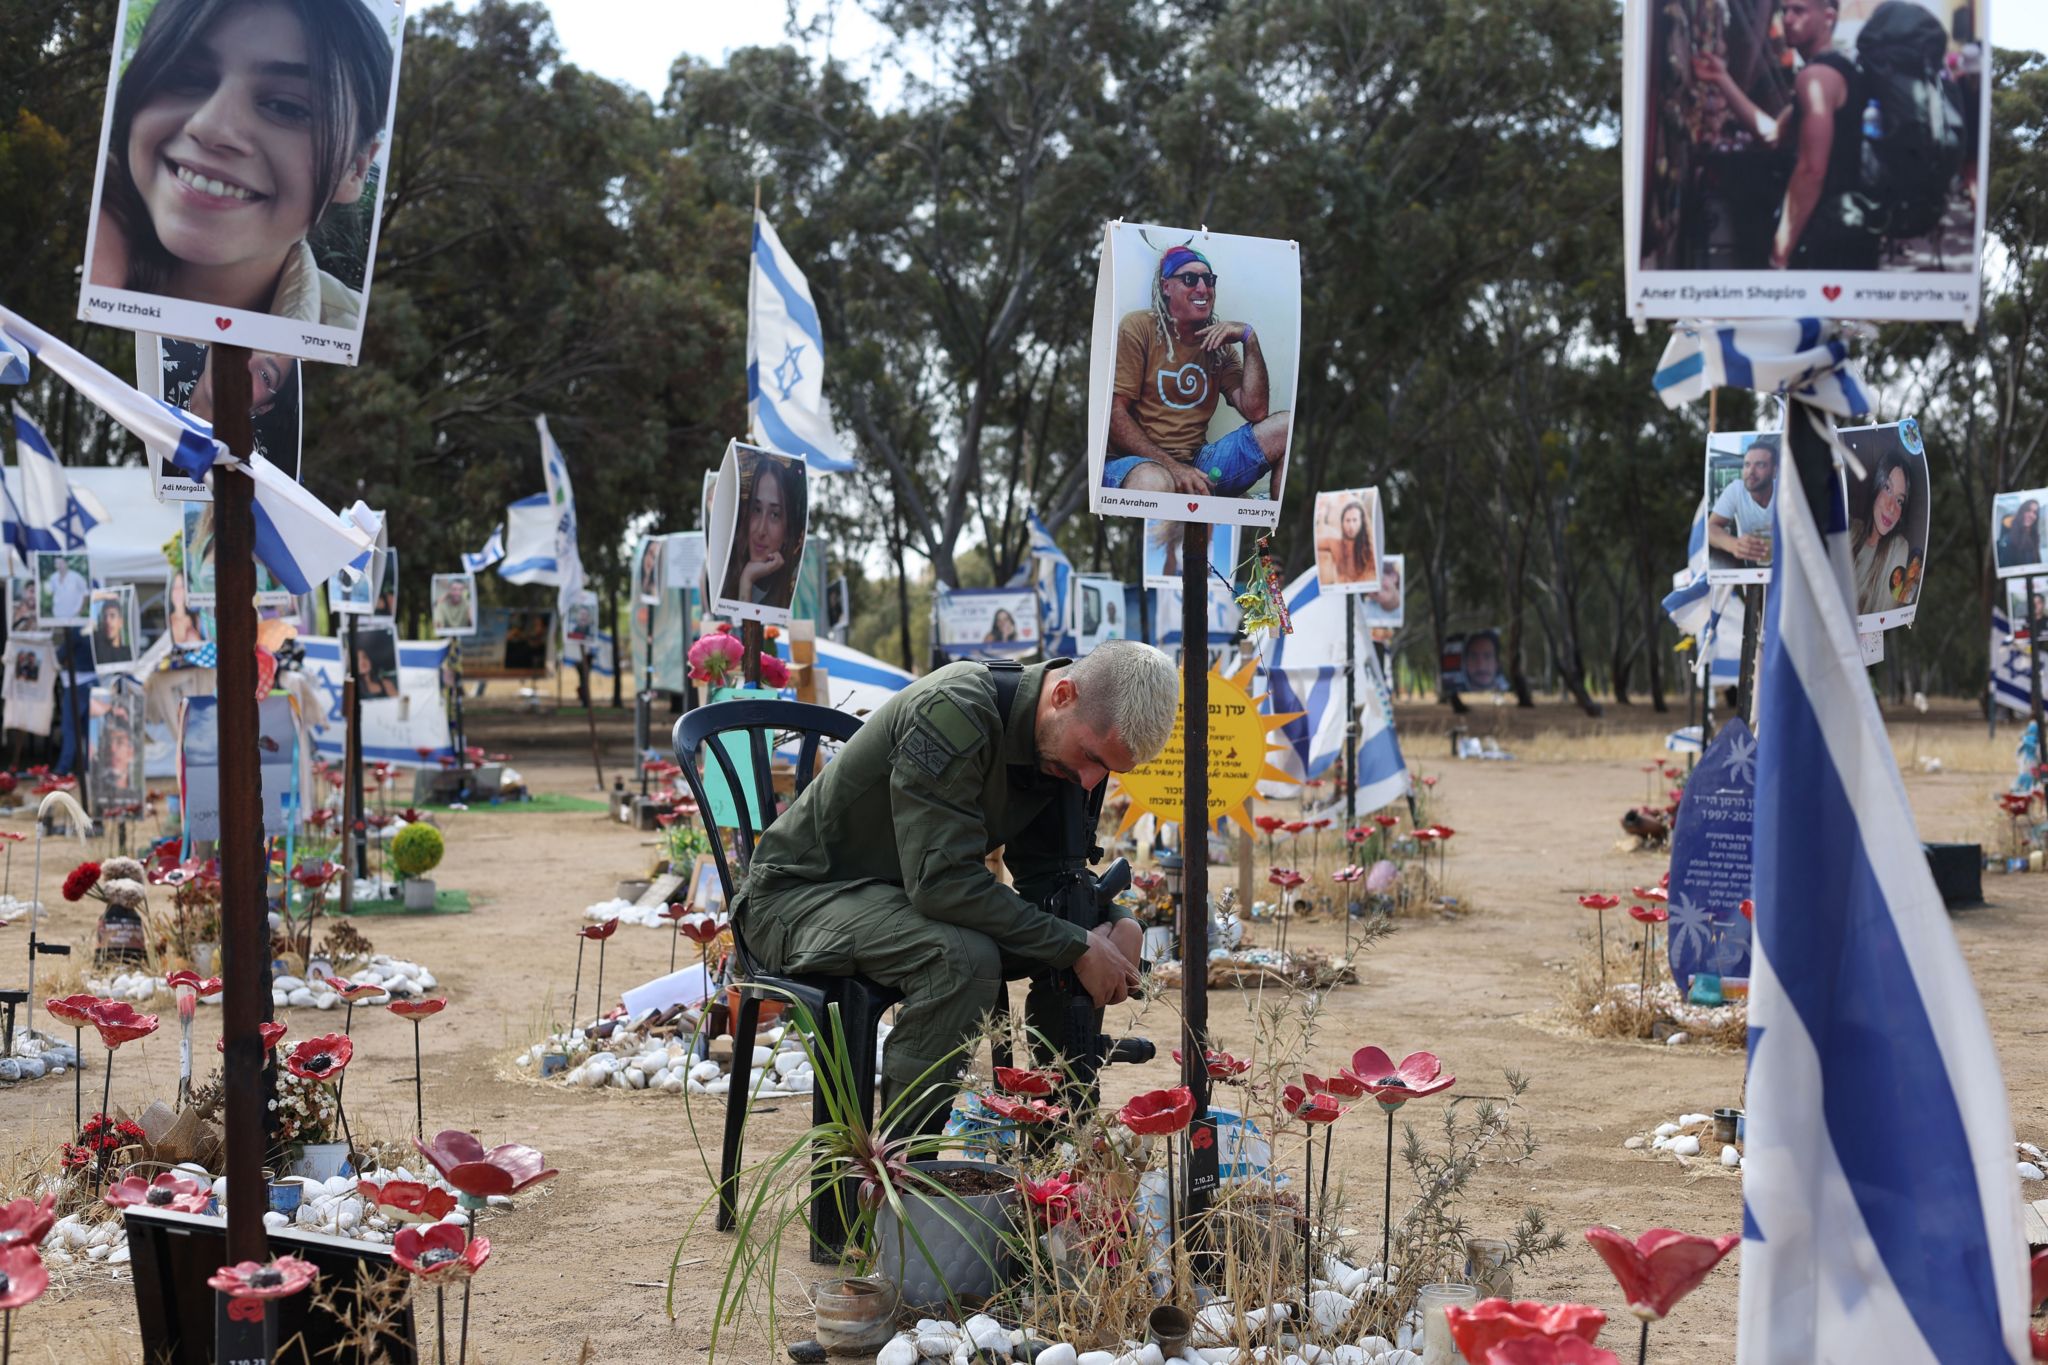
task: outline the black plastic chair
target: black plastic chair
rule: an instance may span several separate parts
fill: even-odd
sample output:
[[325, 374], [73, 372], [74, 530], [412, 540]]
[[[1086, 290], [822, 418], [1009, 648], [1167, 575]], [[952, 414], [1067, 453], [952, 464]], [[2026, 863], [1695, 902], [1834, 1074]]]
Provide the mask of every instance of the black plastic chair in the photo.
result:
[[[771, 766], [776, 737], [797, 738], [796, 791], [799, 795], [819, 769], [824, 740], [848, 741], [860, 727], [860, 719], [828, 707], [778, 700], [752, 699], [717, 703], [689, 711], [674, 725], [673, 740], [677, 761], [709, 829], [712, 818], [711, 804], [698, 764], [715, 765], [736, 808], [740, 869], [732, 867], [721, 838], [711, 839], [714, 861], [729, 906], [758, 838], [747, 801], [737, 799], [743, 785], [728, 747], [735, 741], [709, 742], [717, 735], [742, 735], [751, 769], [753, 796], [766, 825], [779, 815]], [[734, 984], [740, 1001], [732, 1027], [734, 1055], [720, 1158], [718, 1230], [730, 1231], [736, 1224], [737, 1183], [742, 1161], [745, 1122], [751, 1099], [751, 1055], [763, 1001], [798, 1002], [823, 1027], [829, 1006], [837, 1005], [851, 1057], [856, 1102], [872, 1122], [876, 1084], [875, 1054], [882, 1015], [902, 998], [901, 993], [859, 976], [783, 976], [766, 972], [751, 956], [735, 924]], [[814, 1179], [811, 1223], [813, 1260], [836, 1260], [846, 1239], [840, 1203], [825, 1180]], [[827, 1121], [823, 1087], [813, 1084], [812, 1122]]]

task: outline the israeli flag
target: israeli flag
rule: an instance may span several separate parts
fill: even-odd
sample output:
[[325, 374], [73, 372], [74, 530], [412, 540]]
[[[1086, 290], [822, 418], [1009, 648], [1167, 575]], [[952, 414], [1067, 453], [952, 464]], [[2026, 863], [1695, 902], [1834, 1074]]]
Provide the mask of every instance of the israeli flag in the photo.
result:
[[1986, 1019], [1928, 866], [1858, 648], [1844, 512], [1836, 492], [1822, 537], [1798, 477], [1779, 478], [1774, 502], [1776, 558], [1761, 665], [1754, 851], [1755, 948], [1749, 995], [1749, 1062], [1738, 1355], [1740, 1365], [1813, 1365], [1817, 1362], [1981, 1365], [2028, 1360], [2027, 1258], [2007, 1096]]
[[1708, 504], [1703, 495], [1689, 531], [1687, 568], [1673, 575], [1673, 591], [1666, 595], [1661, 605], [1678, 630], [1697, 639], [1699, 657], [1708, 674], [1706, 681], [1713, 686], [1735, 686], [1739, 679], [1744, 610], [1741, 597], [1728, 585], [1711, 586], [1707, 580], [1708, 554], [1706, 535]]
[[[1362, 616], [1363, 594], [1324, 593], [1312, 567], [1288, 584], [1283, 595], [1294, 627], [1293, 634], [1273, 636], [1268, 642], [1261, 660], [1275, 713], [1302, 712], [1277, 733], [1288, 747], [1270, 756], [1270, 761], [1296, 783], [1320, 778], [1343, 757], [1345, 718], [1345, 607]], [[1364, 710], [1379, 678], [1369, 631], [1361, 619], [1356, 621], [1352, 665], [1352, 693]], [[1276, 797], [1289, 794], [1286, 784], [1273, 783], [1261, 785], [1261, 793]], [[1387, 736], [1392, 736], [1390, 707], [1382, 717]], [[1361, 763], [1366, 758], [1361, 736]]]
[[507, 582], [523, 585], [555, 585], [559, 579], [555, 549], [555, 522], [548, 494], [539, 493], [509, 504], [506, 509], [504, 558], [497, 571]]
[[1407, 798], [1411, 790], [1411, 778], [1395, 732], [1391, 692], [1379, 667], [1376, 653], [1368, 649], [1367, 671], [1369, 684], [1361, 711], [1356, 770], [1353, 775], [1356, 790], [1355, 809], [1362, 816]]
[[462, 560], [464, 571], [474, 574], [482, 572], [505, 558], [505, 528], [502, 523], [493, 530], [482, 550], [472, 553], [463, 553]]
[[7, 500], [4, 538], [21, 556], [24, 565], [32, 565], [31, 554], [36, 551], [59, 551], [83, 548], [88, 530], [106, 520], [106, 510], [87, 494], [82, 497], [71, 490], [63, 467], [41, 429], [18, 408], [12, 409], [21, 493], [18, 505], [11, 494]]
[[1073, 565], [1035, 509], [1027, 509], [1026, 521], [1041, 614], [1041, 640], [1047, 643], [1049, 654], [1055, 652], [1053, 644], [1067, 629], [1067, 615]]
[[804, 456], [812, 470], [850, 472], [855, 463], [839, 438], [823, 389], [823, 340], [819, 321], [806, 278], [786, 252], [768, 219], [757, 210], [750, 271], [747, 364], [749, 419], [752, 439], [772, 449]]
[[2002, 607], [1993, 606], [1988, 657], [1991, 662], [1991, 688], [1993, 700], [2008, 709], [2025, 714], [2031, 714], [2031, 696], [2030, 659], [2027, 648], [2013, 640], [2013, 628]]
[[32, 354], [26, 343], [8, 334], [4, 329], [0, 329], [0, 385], [24, 385], [29, 378]]
[[1807, 318], [1714, 323], [1683, 323], [1676, 325], [1652, 380], [1656, 393], [1670, 407], [1682, 406], [1717, 388], [1748, 389], [1788, 397], [1839, 416], [1852, 417], [1873, 411], [1872, 402], [1848, 358], [1848, 342], [1838, 322]]
[[536, 418], [542, 453], [558, 595], [558, 622], [567, 622], [570, 606], [585, 590], [585, 574], [580, 558], [578, 530], [573, 488], [563, 454], [551, 434], [544, 414]]

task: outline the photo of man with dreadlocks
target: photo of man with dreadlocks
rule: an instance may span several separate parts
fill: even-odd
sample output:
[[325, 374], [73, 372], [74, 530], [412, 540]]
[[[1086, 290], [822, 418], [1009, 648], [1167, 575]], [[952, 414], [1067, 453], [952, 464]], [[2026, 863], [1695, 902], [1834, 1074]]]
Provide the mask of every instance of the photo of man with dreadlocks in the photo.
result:
[[[1115, 325], [1113, 379], [1108, 395], [1107, 434], [1100, 485], [1133, 493], [1276, 501], [1291, 434], [1291, 414], [1284, 408], [1292, 393], [1299, 305], [1298, 258], [1291, 243], [1117, 224], [1106, 235], [1105, 270], [1112, 272], [1114, 304], [1126, 308]], [[1103, 314], [1098, 310], [1097, 347], [1105, 345]], [[1223, 293], [1225, 276], [1232, 278], [1231, 293]]]

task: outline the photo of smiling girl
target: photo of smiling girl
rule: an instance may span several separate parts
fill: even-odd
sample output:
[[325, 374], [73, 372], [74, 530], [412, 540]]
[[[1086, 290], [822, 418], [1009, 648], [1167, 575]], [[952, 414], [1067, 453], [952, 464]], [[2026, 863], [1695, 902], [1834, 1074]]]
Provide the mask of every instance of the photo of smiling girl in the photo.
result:
[[735, 445], [728, 453], [726, 467], [734, 470], [732, 503], [727, 503], [724, 494], [726, 479], [721, 471], [717, 516], [730, 519], [722, 539], [726, 550], [718, 608], [777, 623], [787, 619], [793, 600], [807, 526], [807, 471], [804, 462], [794, 457]]
[[[81, 317], [180, 336], [222, 339], [311, 358], [352, 360], [360, 335], [396, 78], [400, 10], [389, 0], [124, 0], [117, 31], [133, 36], [118, 48], [104, 132]], [[151, 309], [95, 291], [157, 296]]]

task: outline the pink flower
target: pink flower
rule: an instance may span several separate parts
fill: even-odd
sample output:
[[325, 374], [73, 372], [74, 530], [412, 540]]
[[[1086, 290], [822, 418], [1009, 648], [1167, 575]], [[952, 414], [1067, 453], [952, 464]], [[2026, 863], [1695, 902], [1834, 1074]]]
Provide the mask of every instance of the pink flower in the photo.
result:
[[1038, 1183], [1019, 1178], [1019, 1187], [1031, 1204], [1043, 1210], [1043, 1221], [1046, 1227], [1056, 1226], [1071, 1216], [1082, 1187], [1067, 1174], [1059, 1174]]
[[452, 1187], [475, 1198], [512, 1194], [556, 1176], [557, 1170], [546, 1167], [543, 1156], [536, 1150], [519, 1144], [504, 1144], [487, 1151], [473, 1134], [460, 1130], [442, 1130], [430, 1144], [414, 1139], [416, 1147]]
[[1629, 910], [1630, 916], [1640, 922], [1649, 923], [1660, 923], [1669, 920], [1669, 911], [1660, 907], [1647, 907], [1633, 904]]
[[213, 1202], [211, 1188], [206, 1184], [174, 1171], [166, 1171], [147, 1183], [138, 1175], [129, 1175], [112, 1185], [105, 1194], [105, 1203], [120, 1208], [138, 1205], [155, 1208], [167, 1208], [179, 1213], [204, 1214]]
[[393, 1258], [406, 1270], [415, 1276], [453, 1280], [466, 1280], [486, 1262], [491, 1251], [488, 1238], [469, 1238], [467, 1229], [452, 1224], [435, 1223], [427, 1226], [408, 1226], [399, 1230], [393, 1240]]
[[42, 1295], [49, 1285], [49, 1275], [35, 1247], [22, 1243], [0, 1249], [0, 1311], [9, 1312], [30, 1304]]
[[0, 1250], [18, 1244], [39, 1245], [54, 1224], [54, 1196], [45, 1195], [40, 1201], [20, 1198], [0, 1206]]
[[[1251, 1061], [1240, 1059], [1224, 1051], [1208, 1050], [1204, 1052], [1207, 1076], [1213, 1080], [1231, 1081], [1250, 1070]], [[1171, 1053], [1176, 1064], [1182, 1063], [1182, 1053], [1176, 1049]]]
[[699, 638], [688, 650], [689, 676], [693, 681], [719, 686], [725, 686], [732, 675], [740, 670], [743, 650], [740, 641], [725, 633], [714, 631]]
[[1715, 1267], [1741, 1240], [1733, 1234], [1716, 1238], [1687, 1234], [1664, 1228], [1653, 1228], [1632, 1242], [1613, 1228], [1597, 1226], [1586, 1229], [1585, 1235], [1620, 1284], [1635, 1315], [1646, 1321], [1659, 1321]]
[[1444, 1309], [1455, 1344], [1468, 1360], [1488, 1360], [1489, 1353], [1502, 1343], [1525, 1337], [1549, 1338], [1576, 1337], [1591, 1345], [1606, 1320], [1603, 1312], [1590, 1306], [1576, 1304], [1548, 1305], [1532, 1301], [1511, 1302], [1498, 1298], [1486, 1299], [1469, 1309], [1455, 1306]]
[[1348, 865], [1337, 870], [1331, 874], [1333, 880], [1339, 883], [1352, 883], [1361, 880], [1366, 874], [1366, 869], [1357, 865]]
[[236, 1299], [261, 1299], [290, 1297], [311, 1285], [317, 1274], [315, 1267], [307, 1261], [287, 1255], [267, 1264], [245, 1261], [222, 1268], [207, 1280], [208, 1285]]
[[1490, 1349], [1481, 1365], [1621, 1365], [1617, 1356], [1576, 1336], [1548, 1338], [1528, 1335], [1503, 1341]]
[[400, 1017], [413, 1020], [430, 1017], [446, 1008], [448, 1002], [445, 997], [435, 997], [409, 1000], [397, 1000], [388, 1005], [389, 1010]]
[[1050, 1071], [1022, 1069], [1005, 1066], [998, 1066], [994, 1068], [994, 1082], [1003, 1091], [1013, 1095], [1042, 1097], [1052, 1094], [1059, 1081], [1059, 1077]]
[[1439, 1093], [1454, 1084], [1455, 1077], [1442, 1074], [1440, 1061], [1430, 1052], [1411, 1053], [1396, 1065], [1384, 1050], [1376, 1046], [1369, 1046], [1355, 1052], [1349, 1069], [1386, 1112], [1392, 1113], [1408, 1100]]
[[352, 1059], [353, 1049], [352, 1039], [344, 1035], [328, 1034], [302, 1041], [286, 1056], [284, 1064], [294, 1076], [307, 1081], [331, 1081], [340, 1075]]
[[420, 1182], [393, 1180], [380, 1183], [368, 1180], [358, 1180], [357, 1195], [389, 1219], [402, 1223], [437, 1222], [457, 1207], [457, 1197], [446, 1190]]
[[159, 1016], [139, 1014], [128, 1002], [99, 1000], [88, 1010], [88, 1021], [98, 1032], [104, 1045], [112, 1051], [125, 1043], [147, 1037], [159, 1028]]
[[1061, 1107], [1050, 1105], [1041, 1100], [1031, 1099], [1020, 1100], [997, 1094], [984, 1094], [980, 1098], [983, 1105], [1004, 1120], [1023, 1125], [1035, 1125], [1057, 1121], [1066, 1113]]
[[790, 680], [790, 667], [777, 655], [764, 652], [760, 655], [760, 680], [764, 686], [779, 689], [787, 686]]
[[223, 988], [223, 981], [219, 977], [201, 978], [198, 973], [189, 969], [181, 969], [171, 972], [165, 979], [166, 985], [175, 990], [180, 987], [188, 987], [202, 997], [209, 997], [219, 994]]
[[1578, 896], [1578, 902], [1582, 907], [1599, 911], [1617, 908], [1621, 902], [1620, 896], [1605, 894], [1591, 894]]
[[1296, 1085], [1287, 1085], [1283, 1091], [1283, 1106], [1288, 1113], [1310, 1124], [1333, 1122], [1342, 1115], [1341, 1105], [1329, 1094], [1311, 1093]]

